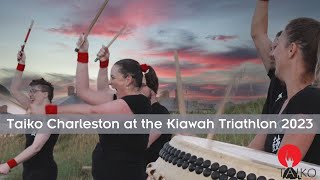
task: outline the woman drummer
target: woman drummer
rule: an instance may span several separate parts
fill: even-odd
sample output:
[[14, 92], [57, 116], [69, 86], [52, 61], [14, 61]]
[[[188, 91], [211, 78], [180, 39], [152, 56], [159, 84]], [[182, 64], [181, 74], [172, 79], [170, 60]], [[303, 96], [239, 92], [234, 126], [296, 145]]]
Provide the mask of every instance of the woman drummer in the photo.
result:
[[[314, 86], [314, 82], [319, 82], [319, 73], [318, 67], [319, 65], [320, 22], [310, 18], [298, 18], [289, 22], [280, 36], [272, 55], [274, 56], [276, 69], [274, 74], [287, 85], [286, 86], [288, 97], [286, 101], [277, 109], [277, 113], [282, 114], [320, 114], [320, 90]], [[251, 147], [273, 153], [276, 153], [283, 146], [287, 144], [292, 144], [297, 146], [300, 150], [304, 161], [316, 164], [320, 164], [320, 156], [318, 149], [320, 142], [320, 138], [319, 134], [269, 134], [259, 138], [255, 138], [253, 144]]]
[[[127, 134], [120, 135], [116, 134], [107, 134], [103, 135], [99, 135], [99, 141], [92, 155], [92, 172], [94, 180], [102, 180], [107, 179], [118, 180], [131, 179], [140, 180], [145, 179], [145, 165], [144, 154], [148, 141], [148, 134], [129, 135]], [[114, 64], [111, 70], [111, 77], [110, 84], [117, 92], [117, 100], [111, 101], [106, 103], [95, 105], [82, 104], [80, 105], [70, 105], [64, 106], [48, 105], [45, 109], [41, 109], [43, 113], [52, 114], [58, 113], [61, 114], [125, 114], [129, 115], [136, 114], [151, 114], [151, 107], [150, 100], [139, 92], [142, 82], [143, 75], [138, 62], [132, 59], [122, 59]], [[81, 47], [80, 45], [78, 57], [78, 65], [77, 72], [82, 66], [87, 66], [88, 60], [88, 43], [86, 39]], [[79, 46], [83, 40], [81, 37], [78, 44]], [[96, 96], [93, 94], [89, 94], [86, 96]], [[91, 93], [95, 93], [93, 90]]]
[[[57, 180], [57, 166], [54, 160], [53, 155], [53, 150], [58, 138], [59, 134], [42, 134], [33, 133], [31, 134], [26, 134], [26, 141], [25, 150], [20, 153], [19, 155], [3, 164], [0, 164], [0, 173], [4, 174], [8, 174], [10, 170], [19, 164], [23, 162], [23, 180], [41, 180], [45, 179], [50, 180]], [[45, 105], [52, 102], [53, 97], [53, 93], [54, 89], [52, 85], [48, 82], [42, 78], [41, 79], [33, 80], [30, 84], [29, 97], [22, 93], [20, 89], [22, 82], [22, 75], [24, 70], [26, 57], [23, 51], [18, 52], [18, 58], [19, 62], [15, 76], [13, 79], [10, 90], [14, 98], [28, 111], [32, 114], [37, 114], [35, 110], [37, 106], [37, 108], [45, 108]]]

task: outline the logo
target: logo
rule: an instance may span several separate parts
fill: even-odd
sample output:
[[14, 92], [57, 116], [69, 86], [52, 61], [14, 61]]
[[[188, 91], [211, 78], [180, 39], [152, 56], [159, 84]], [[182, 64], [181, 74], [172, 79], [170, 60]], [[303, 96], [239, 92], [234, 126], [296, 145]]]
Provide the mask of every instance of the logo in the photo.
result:
[[282, 93], [280, 93], [275, 101], [276, 102], [280, 99], [282, 98]]
[[293, 168], [295, 167], [300, 163], [302, 159], [302, 155], [300, 150], [297, 146], [289, 144], [280, 148], [278, 152], [278, 158], [279, 162], [286, 168], [281, 168], [281, 177], [284, 179], [302, 179], [303, 177], [307, 177], [312, 178], [316, 176], [316, 170], [312, 168], [311, 169], [299, 168]]

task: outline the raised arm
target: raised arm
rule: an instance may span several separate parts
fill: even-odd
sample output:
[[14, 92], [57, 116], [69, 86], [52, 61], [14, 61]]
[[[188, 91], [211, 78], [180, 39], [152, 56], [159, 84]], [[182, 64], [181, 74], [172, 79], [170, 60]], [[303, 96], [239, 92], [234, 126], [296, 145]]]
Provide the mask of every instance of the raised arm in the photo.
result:
[[103, 91], [105, 92], [110, 90], [109, 85], [108, 71], [109, 59], [110, 54], [108, 48], [104, 46], [102, 46], [102, 47], [98, 53], [98, 55], [100, 62], [100, 66], [97, 79], [97, 90], [99, 91]]
[[88, 39], [84, 40], [83, 34], [79, 39], [78, 43], [76, 44], [80, 45], [82, 41], [85, 41], [81, 47], [79, 47], [77, 68], [76, 73], [76, 91], [78, 96], [84, 101], [89, 104], [93, 105], [102, 104], [113, 100], [113, 94], [110, 92], [101, 91], [97, 91], [90, 89], [89, 85], [88, 64], [88, 50], [89, 44], [87, 40]]
[[50, 134], [37, 134], [35, 137], [33, 144], [24, 150], [17, 156], [6, 163], [2, 164], [0, 164], [0, 173], [3, 174], [8, 174], [10, 169], [11, 169], [20, 164], [28, 160], [34, 156], [39, 152], [50, 137]]
[[19, 51], [17, 57], [19, 61], [18, 65], [16, 69], [16, 72], [11, 84], [10, 88], [10, 92], [13, 97], [22, 105], [24, 109], [26, 109], [30, 106], [31, 102], [30, 98], [24, 94], [23, 94], [21, 90], [22, 80], [22, 75], [24, 70], [26, 57], [24, 52], [23, 51]]
[[251, 35], [259, 55], [262, 60], [263, 63], [267, 72], [274, 67], [273, 63], [271, 62], [270, 55], [269, 56], [272, 46], [272, 41], [269, 39], [268, 34], [268, 0], [257, 0], [256, 8], [252, 19], [251, 30]]

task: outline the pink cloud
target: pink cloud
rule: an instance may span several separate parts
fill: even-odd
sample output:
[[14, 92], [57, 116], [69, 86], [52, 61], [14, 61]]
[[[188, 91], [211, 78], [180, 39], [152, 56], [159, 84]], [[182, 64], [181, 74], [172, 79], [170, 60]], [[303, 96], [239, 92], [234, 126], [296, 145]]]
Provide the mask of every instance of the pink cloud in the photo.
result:
[[[190, 77], [198, 75], [205, 72], [214, 71], [226, 71], [231, 70], [235, 67], [239, 66], [245, 62], [250, 62], [256, 64], [261, 64], [260, 59], [248, 57], [250, 58], [242, 57], [237, 58], [235, 57], [229, 57], [217, 54], [205, 52], [200, 50], [198, 51], [189, 52], [185, 51], [179, 51], [179, 56], [180, 62], [186, 63], [190, 64], [188, 68], [181, 68], [182, 75], [185, 77]], [[175, 78], [176, 75], [174, 63], [173, 61], [171, 66], [166, 66], [164, 67], [160, 65], [155, 65], [156, 73], [157, 71], [158, 76], [168, 78]], [[173, 59], [173, 52], [167, 51], [162, 52], [154, 53], [148, 53], [145, 55], [149, 56], [164, 59]]]
[[[131, 34], [133, 30], [137, 28], [149, 26], [164, 21], [168, 20], [168, 16], [159, 15], [159, 11], [166, 6], [167, 1], [150, 0], [146, 1], [142, 0], [138, 0], [134, 1], [110, 1], [106, 7], [91, 31], [91, 35], [95, 35], [113, 37], [124, 25], [128, 25], [127, 29], [121, 37], [125, 37]], [[86, 32], [92, 19], [96, 15], [99, 5], [92, 3], [90, 4], [85, 4], [87, 9], [83, 11], [83, 8], [76, 8], [72, 9], [75, 11], [72, 15], [78, 23], [69, 24], [56, 28], [52, 28], [48, 29], [49, 32], [53, 32], [68, 35], [77, 35], [83, 32]]]

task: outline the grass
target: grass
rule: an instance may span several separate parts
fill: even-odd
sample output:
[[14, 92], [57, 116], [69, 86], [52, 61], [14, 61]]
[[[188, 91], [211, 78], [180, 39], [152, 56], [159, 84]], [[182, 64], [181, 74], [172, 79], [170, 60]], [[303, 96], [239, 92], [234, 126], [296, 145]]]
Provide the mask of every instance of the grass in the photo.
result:
[[[58, 165], [58, 179], [71, 180], [92, 179], [90, 171], [83, 171], [82, 166], [91, 166], [91, 155], [93, 150], [95, 146], [98, 141], [98, 135], [60, 135], [57, 143], [54, 150], [54, 156], [56, 161]], [[0, 160], [3, 162], [15, 156], [24, 149], [25, 140], [24, 135], [17, 135], [19, 136], [12, 137], [0, 138]], [[229, 106], [225, 108], [225, 114], [260, 114], [262, 110], [264, 99], [260, 99], [255, 101], [234, 105]], [[214, 139], [220, 141], [239, 145], [244, 146], [248, 145], [254, 136], [255, 135], [249, 134], [219, 134], [214, 136]], [[22, 166], [20, 165], [12, 171], [4, 180], [20, 180], [22, 172]], [[192, 112], [195, 114], [215, 114], [215, 110], [206, 110], [202, 112]], [[201, 135], [197, 135], [200, 137], [207, 137], [206, 133]], [[2, 178], [0, 175], [0, 180]]]

